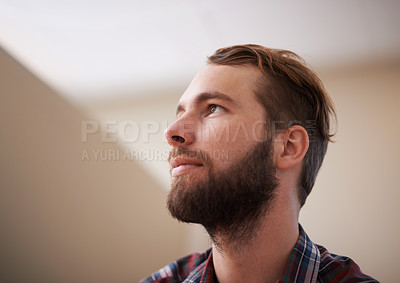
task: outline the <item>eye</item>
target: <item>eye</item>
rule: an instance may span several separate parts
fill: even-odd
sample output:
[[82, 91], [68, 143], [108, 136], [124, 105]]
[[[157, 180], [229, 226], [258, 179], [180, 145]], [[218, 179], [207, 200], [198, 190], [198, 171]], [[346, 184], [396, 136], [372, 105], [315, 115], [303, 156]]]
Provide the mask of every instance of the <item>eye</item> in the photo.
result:
[[225, 109], [221, 106], [215, 104], [211, 104], [209, 107], [209, 114], [217, 113], [224, 110]]

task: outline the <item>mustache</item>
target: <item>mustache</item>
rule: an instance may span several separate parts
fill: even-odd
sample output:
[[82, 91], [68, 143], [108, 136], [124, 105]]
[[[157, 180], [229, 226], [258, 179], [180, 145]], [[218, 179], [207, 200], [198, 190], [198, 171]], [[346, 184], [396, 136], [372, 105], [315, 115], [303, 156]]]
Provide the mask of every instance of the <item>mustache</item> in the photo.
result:
[[186, 147], [181, 146], [181, 147], [174, 148], [170, 151], [168, 159], [169, 163], [172, 158], [181, 157], [186, 157], [200, 162], [207, 166], [208, 165], [210, 164], [210, 158], [206, 151], [198, 151], [190, 150]]

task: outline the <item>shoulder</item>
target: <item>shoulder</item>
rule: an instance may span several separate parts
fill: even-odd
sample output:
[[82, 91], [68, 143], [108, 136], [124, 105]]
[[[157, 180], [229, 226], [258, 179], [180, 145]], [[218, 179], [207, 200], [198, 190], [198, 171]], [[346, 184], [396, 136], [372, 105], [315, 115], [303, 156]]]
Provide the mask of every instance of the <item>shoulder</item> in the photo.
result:
[[351, 258], [334, 254], [329, 253], [325, 247], [316, 244], [320, 253], [320, 263], [318, 275], [319, 282], [378, 282], [378, 281], [364, 274], [360, 269], [360, 268]]
[[201, 271], [202, 267], [205, 263], [211, 252], [211, 249], [210, 249], [203, 253], [194, 253], [181, 258], [169, 264], [147, 277], [141, 280], [140, 283], [146, 283], [155, 282], [166, 283], [183, 282], [189, 275], [195, 271]]

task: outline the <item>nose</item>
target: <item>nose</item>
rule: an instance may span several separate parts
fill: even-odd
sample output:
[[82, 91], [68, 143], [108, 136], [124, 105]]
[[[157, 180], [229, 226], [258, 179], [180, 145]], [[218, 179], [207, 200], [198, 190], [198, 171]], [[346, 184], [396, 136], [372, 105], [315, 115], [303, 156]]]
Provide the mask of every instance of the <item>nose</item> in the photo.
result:
[[194, 125], [193, 121], [186, 119], [181, 119], [184, 117], [182, 117], [176, 121], [167, 128], [164, 133], [166, 138], [169, 145], [173, 147], [184, 146], [188, 146], [194, 142]]

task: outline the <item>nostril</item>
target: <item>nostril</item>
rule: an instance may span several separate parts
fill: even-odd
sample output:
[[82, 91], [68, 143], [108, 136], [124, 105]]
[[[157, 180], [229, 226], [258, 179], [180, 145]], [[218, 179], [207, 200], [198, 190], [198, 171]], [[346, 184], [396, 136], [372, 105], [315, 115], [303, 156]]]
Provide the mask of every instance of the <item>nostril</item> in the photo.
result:
[[172, 140], [176, 141], [177, 142], [184, 143], [185, 141], [185, 139], [183, 137], [179, 136], [172, 136]]

